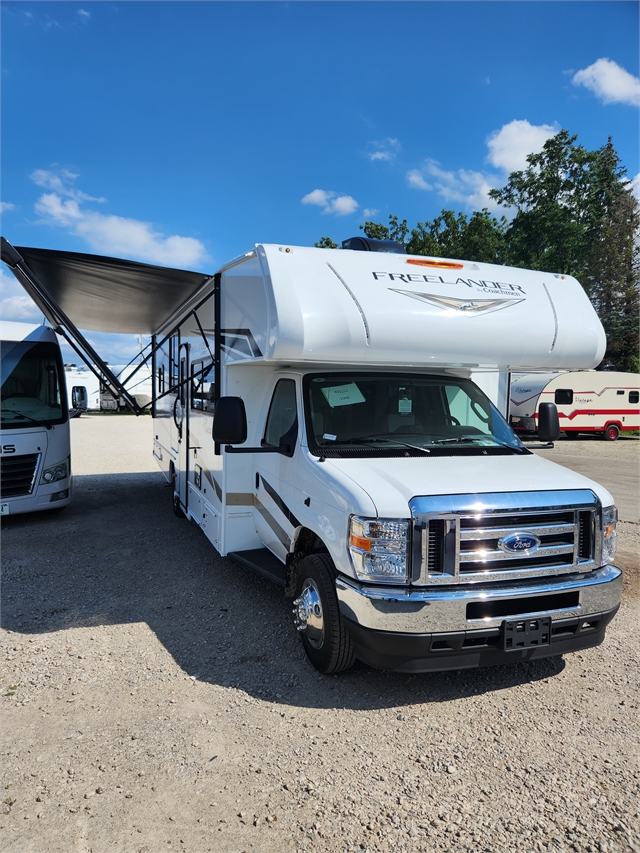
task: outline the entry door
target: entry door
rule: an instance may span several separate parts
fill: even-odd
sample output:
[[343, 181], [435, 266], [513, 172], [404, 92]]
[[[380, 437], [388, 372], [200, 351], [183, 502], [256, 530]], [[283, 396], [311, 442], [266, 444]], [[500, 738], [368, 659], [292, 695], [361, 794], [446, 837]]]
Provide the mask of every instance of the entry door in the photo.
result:
[[263, 434], [262, 445], [277, 447], [282, 443], [289, 444], [293, 456], [278, 453], [254, 454], [254, 516], [256, 531], [266, 547], [283, 560], [289, 552], [292, 535], [299, 523], [292, 510], [294, 503], [294, 488], [298, 439], [298, 398], [295, 380], [291, 378], [280, 378], [275, 386]]
[[174, 405], [174, 420], [178, 435], [178, 447], [177, 476], [178, 492], [182, 505], [187, 508], [188, 502], [189, 454], [189, 412], [190, 408], [189, 395], [189, 343], [180, 344], [178, 352], [179, 364], [179, 380], [178, 395]]

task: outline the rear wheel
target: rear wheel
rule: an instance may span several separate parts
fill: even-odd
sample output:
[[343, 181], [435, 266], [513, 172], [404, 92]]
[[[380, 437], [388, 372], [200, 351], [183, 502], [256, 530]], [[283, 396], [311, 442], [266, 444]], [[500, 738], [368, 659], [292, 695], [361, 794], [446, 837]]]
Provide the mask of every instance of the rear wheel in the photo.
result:
[[297, 595], [294, 601], [294, 620], [300, 634], [303, 646], [309, 659], [316, 669], [325, 674], [334, 674], [351, 668], [356, 660], [352, 644], [341, 617], [335, 586], [336, 571], [332, 561], [327, 554], [312, 554], [303, 559], [298, 568], [296, 590]]
[[617, 425], [611, 424], [606, 427], [604, 434], [605, 440], [611, 441], [615, 441], [619, 438], [620, 431]]

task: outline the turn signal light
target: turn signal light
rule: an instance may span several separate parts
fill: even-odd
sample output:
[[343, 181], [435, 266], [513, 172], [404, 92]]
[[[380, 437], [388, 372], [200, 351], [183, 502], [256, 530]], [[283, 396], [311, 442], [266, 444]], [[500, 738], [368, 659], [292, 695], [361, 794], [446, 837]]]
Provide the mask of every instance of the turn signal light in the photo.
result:
[[360, 549], [364, 551], [371, 551], [371, 540], [368, 538], [360, 537], [354, 534], [350, 534], [350, 546]]

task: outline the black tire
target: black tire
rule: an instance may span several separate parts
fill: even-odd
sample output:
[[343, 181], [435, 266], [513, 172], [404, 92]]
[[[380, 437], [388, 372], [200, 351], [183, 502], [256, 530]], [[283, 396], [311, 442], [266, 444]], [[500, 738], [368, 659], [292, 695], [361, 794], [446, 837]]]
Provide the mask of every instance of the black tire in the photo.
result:
[[611, 424], [606, 427], [603, 437], [608, 441], [615, 441], [619, 438], [620, 431], [618, 426], [614, 424]]
[[570, 440], [577, 440], [579, 437], [579, 433], [575, 431], [569, 431], [565, 432], [565, 437]]
[[[354, 649], [341, 617], [335, 586], [336, 570], [330, 557], [326, 554], [312, 554], [302, 560], [297, 570], [296, 598], [294, 605], [294, 612], [298, 626], [305, 625], [300, 634], [302, 643], [309, 660], [317, 670], [325, 674], [333, 674], [344, 671], [352, 667], [355, 661]], [[303, 599], [314, 608], [308, 620], [301, 618], [305, 606]]]

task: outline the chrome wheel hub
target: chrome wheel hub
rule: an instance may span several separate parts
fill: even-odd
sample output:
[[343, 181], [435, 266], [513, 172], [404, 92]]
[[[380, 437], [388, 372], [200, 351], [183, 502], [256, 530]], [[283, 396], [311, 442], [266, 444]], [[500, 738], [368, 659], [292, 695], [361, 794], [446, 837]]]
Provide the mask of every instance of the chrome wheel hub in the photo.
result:
[[294, 600], [293, 605], [294, 623], [298, 631], [303, 632], [312, 646], [317, 649], [322, 644], [324, 637], [324, 623], [321, 598], [315, 581], [310, 578], [306, 578], [300, 596]]

